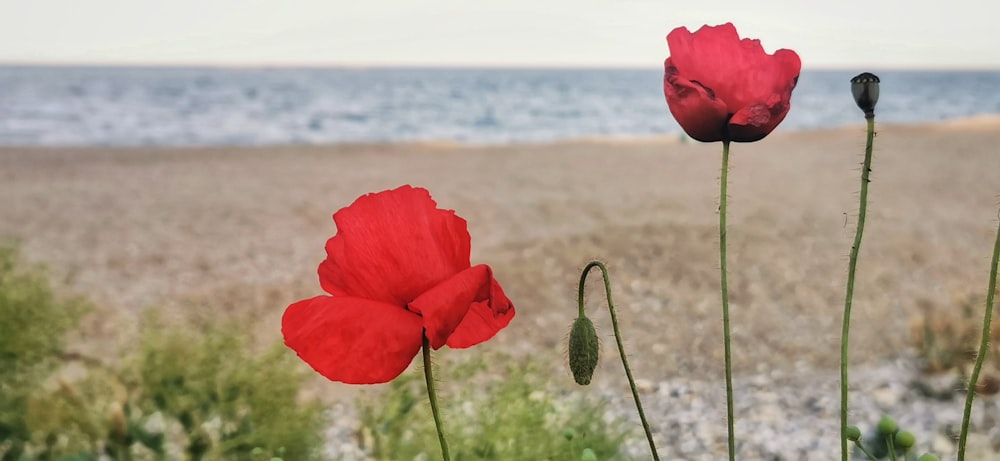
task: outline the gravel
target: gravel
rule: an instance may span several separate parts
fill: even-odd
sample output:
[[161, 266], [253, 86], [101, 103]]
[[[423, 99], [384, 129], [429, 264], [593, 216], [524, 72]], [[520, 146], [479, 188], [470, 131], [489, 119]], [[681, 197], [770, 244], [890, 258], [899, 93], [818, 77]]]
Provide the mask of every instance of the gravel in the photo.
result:
[[[793, 370], [734, 376], [737, 458], [747, 460], [831, 460], [839, 457], [839, 372], [812, 369], [807, 363], [798, 363]], [[870, 440], [879, 417], [887, 414], [916, 436], [915, 453], [931, 452], [943, 459], [954, 458], [963, 409], [964, 395], [957, 387], [957, 382], [947, 376], [926, 376], [917, 371], [913, 357], [904, 357], [877, 365], [851, 370], [850, 379], [852, 384], [849, 424], [857, 425]], [[650, 421], [660, 458], [667, 460], [720, 460], [727, 456], [724, 386], [721, 381], [676, 378], [657, 382], [641, 379], [638, 384], [645, 412]], [[633, 423], [631, 432], [622, 448], [624, 459], [649, 459], [649, 449], [627, 388], [605, 384], [595, 388], [577, 388], [576, 392], [595, 392], [608, 402], [606, 419], [622, 419]], [[983, 397], [975, 401], [967, 459], [981, 461], [1000, 460], [1000, 430], [998, 404], [995, 398]], [[345, 461], [360, 461], [368, 459], [356, 443], [357, 421], [350, 403], [338, 403], [330, 412], [337, 417], [328, 434], [328, 453]], [[934, 386], [945, 391], [933, 397], [919, 390]]]

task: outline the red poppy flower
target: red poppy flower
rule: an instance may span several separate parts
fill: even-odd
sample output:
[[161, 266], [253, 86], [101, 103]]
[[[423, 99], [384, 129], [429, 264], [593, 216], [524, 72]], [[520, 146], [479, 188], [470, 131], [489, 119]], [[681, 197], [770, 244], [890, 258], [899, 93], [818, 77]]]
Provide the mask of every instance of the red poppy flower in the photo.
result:
[[793, 50], [779, 49], [772, 55], [765, 53], [758, 39], [741, 39], [731, 22], [715, 27], [705, 25], [692, 34], [686, 27], [676, 28], [668, 34], [667, 40], [671, 55], [665, 60], [664, 91], [670, 111], [687, 134], [697, 140], [705, 142], [723, 141], [752, 142], [764, 138], [784, 119], [790, 107], [790, 98], [800, 72], [801, 60]]
[[452, 348], [466, 348], [488, 340], [509, 324], [516, 311], [487, 265], [470, 266], [470, 239], [466, 221], [450, 210], [438, 209], [426, 189], [404, 186], [396, 189], [365, 195], [333, 215], [338, 231], [326, 244], [327, 258], [318, 266], [321, 287], [333, 296], [320, 296], [290, 304], [282, 319], [282, 332], [286, 344], [319, 373], [331, 380], [354, 384], [387, 383], [405, 370], [420, 349], [425, 334], [434, 350], [446, 345]]

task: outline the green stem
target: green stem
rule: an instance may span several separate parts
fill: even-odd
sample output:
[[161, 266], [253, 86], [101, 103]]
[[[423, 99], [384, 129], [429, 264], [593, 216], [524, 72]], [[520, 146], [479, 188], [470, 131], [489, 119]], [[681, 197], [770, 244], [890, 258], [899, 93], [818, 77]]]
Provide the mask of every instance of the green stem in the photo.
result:
[[876, 457], [864, 447], [863, 443], [859, 440], [853, 443], [872, 461], [878, 461], [878, 458]]
[[980, 346], [968, 386], [963, 418], [959, 439], [958, 452], [958, 461], [965, 461], [966, 444], [971, 417], [972, 405], [981, 369], [989, 350], [989, 343], [991, 332], [991, 320], [997, 286], [998, 264], [1000, 260], [1000, 225], [998, 225], [997, 235], [992, 257], [982, 334]]
[[430, 347], [428, 339], [424, 333], [422, 341], [422, 351], [425, 379], [428, 391], [428, 395], [433, 417], [437, 432], [442, 454], [443, 461], [450, 461], [450, 455], [447, 442], [445, 438], [434, 383], [430, 353]]
[[598, 267], [602, 272], [607, 301], [615, 337], [618, 349], [640, 419], [654, 460], [659, 461], [659, 457], [656, 449], [651, 430], [644, 413], [640, 399], [624, 348], [615, 310], [610, 283], [610, 278], [606, 267], [601, 261], [591, 261], [582, 272], [579, 285], [578, 300], [580, 317], [584, 316], [584, 291], [586, 278], [592, 268]]
[[850, 256], [843, 319], [841, 345], [841, 433], [842, 461], [848, 461], [847, 437], [846, 439], [848, 404], [848, 362], [850, 319], [858, 255], [860, 249], [864, 227], [867, 207], [867, 198], [874, 137], [874, 114], [866, 114], [867, 128], [867, 137], [864, 162], [862, 168], [858, 218], [856, 232]]
[[894, 442], [894, 434], [890, 434], [885, 436], [889, 459], [889, 460], [893, 461], [897, 461], [898, 457], [896, 453]]
[[730, 461], [735, 461], [734, 401], [733, 396], [732, 371], [731, 337], [730, 328], [728, 283], [727, 278], [727, 233], [726, 229], [728, 170], [730, 141], [724, 139], [723, 146], [722, 161], [720, 183], [720, 200], [719, 213], [721, 288], [721, 292], [723, 316], [724, 352], [726, 389], [728, 436], [728, 452]]

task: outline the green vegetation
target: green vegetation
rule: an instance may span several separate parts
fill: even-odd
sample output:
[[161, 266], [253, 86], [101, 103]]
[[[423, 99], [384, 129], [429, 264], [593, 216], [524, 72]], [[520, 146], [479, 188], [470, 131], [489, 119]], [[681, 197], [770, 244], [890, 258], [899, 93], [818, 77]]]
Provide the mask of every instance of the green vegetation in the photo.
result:
[[[981, 336], [983, 303], [982, 298], [975, 295], [967, 295], [957, 299], [954, 304], [944, 305], [937, 305], [925, 300], [918, 301], [920, 314], [911, 321], [911, 338], [926, 373], [938, 373], [947, 372], [954, 373], [959, 380], [966, 378], [975, 359], [975, 352]], [[996, 394], [996, 383], [1000, 377], [1000, 328], [995, 326], [991, 328], [990, 341], [992, 347], [987, 356], [987, 366], [980, 380], [981, 394]]]
[[0, 426], [0, 459], [5, 461], [18, 459], [33, 437], [26, 417], [33, 396], [47, 378], [58, 366], [65, 336], [75, 325], [87, 309], [86, 303], [78, 299], [59, 300], [55, 297], [43, 271], [39, 267], [19, 268], [18, 252], [8, 247], [0, 247]]
[[327, 426], [322, 405], [297, 403], [300, 389], [311, 376], [280, 344], [260, 351], [240, 324], [202, 326], [179, 325], [163, 328], [151, 327], [161, 323], [150, 317], [141, 332], [142, 342], [116, 366], [66, 351], [64, 339], [88, 309], [88, 304], [80, 299], [59, 300], [39, 268], [18, 269], [17, 253], [8, 248], [0, 248], [0, 359], [0, 461], [131, 459], [263, 459], [283, 458], [301, 460], [322, 458], [323, 432]]
[[[486, 460], [523, 460], [578, 461], [582, 459], [616, 459], [625, 434], [622, 421], [606, 421], [603, 403], [570, 396], [553, 389], [549, 372], [535, 361], [479, 353], [461, 363], [449, 362], [436, 366], [435, 375], [441, 382], [439, 399], [443, 407], [444, 423], [453, 459], [457, 461]], [[435, 431], [420, 370], [415, 370], [394, 380], [385, 392], [359, 404], [365, 448], [377, 459], [433, 459], [439, 456]]]

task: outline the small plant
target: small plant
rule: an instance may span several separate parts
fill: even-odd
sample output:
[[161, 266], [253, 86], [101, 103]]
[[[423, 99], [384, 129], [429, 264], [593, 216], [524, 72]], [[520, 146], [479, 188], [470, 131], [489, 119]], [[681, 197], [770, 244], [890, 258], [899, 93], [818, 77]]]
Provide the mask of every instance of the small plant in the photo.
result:
[[[447, 395], [442, 411], [447, 417], [448, 425], [456, 435], [450, 445], [452, 457], [462, 460], [531, 460], [576, 461], [583, 459], [616, 459], [625, 434], [621, 421], [606, 421], [603, 403], [567, 395], [552, 387], [549, 373], [535, 361], [496, 355], [480, 355], [473, 359], [439, 368], [447, 371], [440, 379], [445, 383], [462, 383], [462, 386], [446, 385], [440, 390]], [[435, 433], [428, 408], [424, 405], [420, 370], [399, 376], [385, 392], [359, 402], [361, 423], [360, 436], [362, 446], [377, 460], [417, 459], [421, 456], [434, 457]], [[499, 363], [507, 364], [498, 370]]]
[[[957, 299], [953, 305], [939, 306], [922, 299], [918, 304], [920, 314], [914, 317], [911, 323], [911, 337], [924, 371], [928, 373], [955, 373], [957, 378], [967, 377], [975, 356], [974, 352], [979, 342], [982, 325], [982, 298], [971, 294]], [[987, 366], [982, 380], [997, 380], [1000, 369], [997, 357], [1000, 357], [1000, 328], [992, 325], [990, 337], [992, 349], [987, 357]]]
[[323, 441], [322, 432], [326, 424], [322, 406], [298, 404], [295, 399], [308, 376], [277, 344], [264, 352], [256, 352], [250, 339], [233, 326], [225, 327], [217, 325], [203, 331], [193, 331], [174, 326], [161, 331], [145, 331], [142, 345], [121, 369], [95, 366], [88, 368], [84, 376], [71, 381], [59, 380], [56, 389], [35, 395], [26, 411], [34, 441], [52, 455], [92, 459], [103, 454], [115, 460], [146, 459], [244, 459], [251, 455], [265, 458], [319, 459]]
[[[935, 455], [928, 453], [917, 456], [914, 449], [916, 438], [913, 433], [901, 429], [893, 418], [884, 415], [878, 422], [871, 435], [866, 439], [862, 437], [861, 430], [856, 426], [848, 426], [845, 432], [845, 439], [853, 443], [862, 456], [872, 461], [888, 460], [895, 461], [901, 459], [908, 461], [939, 461]], [[856, 453], [855, 457], [859, 457]]]
[[312, 459], [319, 456], [325, 422], [320, 405], [299, 405], [295, 398], [310, 375], [279, 345], [255, 354], [252, 338], [241, 334], [239, 325], [222, 326], [216, 325], [198, 333], [177, 327], [164, 331], [145, 331], [142, 348], [128, 373], [134, 373], [141, 388], [133, 399], [133, 406], [143, 415], [163, 414], [171, 416], [180, 427], [186, 452], [193, 460], [206, 456], [211, 459], [244, 456], [253, 452], [270, 457], [286, 457], [290, 459]]
[[59, 299], [39, 268], [22, 268], [15, 250], [0, 247], [0, 451], [1, 461], [176, 459], [320, 459], [326, 420], [321, 406], [297, 403], [300, 388], [311, 375], [278, 344], [262, 352], [244, 332], [243, 325], [210, 325], [200, 329], [185, 325], [143, 329], [141, 345], [117, 367], [66, 350], [65, 338], [91, 305], [80, 298]]
[[32, 397], [42, 390], [45, 381], [60, 364], [59, 357], [64, 347], [65, 337], [88, 309], [88, 303], [78, 298], [60, 299], [55, 293], [41, 268], [32, 266], [24, 267], [15, 248], [2, 246], [0, 252], [0, 421], [0, 460], [19, 459], [32, 440], [33, 435], [26, 417]]

